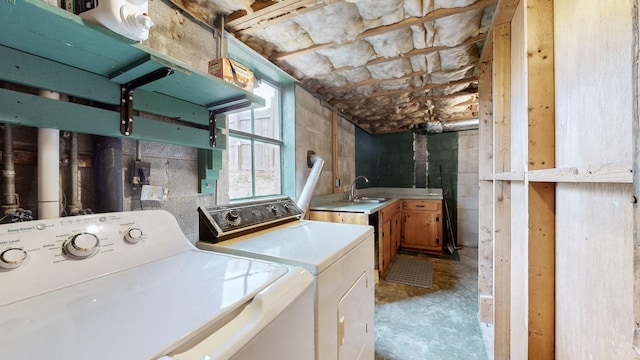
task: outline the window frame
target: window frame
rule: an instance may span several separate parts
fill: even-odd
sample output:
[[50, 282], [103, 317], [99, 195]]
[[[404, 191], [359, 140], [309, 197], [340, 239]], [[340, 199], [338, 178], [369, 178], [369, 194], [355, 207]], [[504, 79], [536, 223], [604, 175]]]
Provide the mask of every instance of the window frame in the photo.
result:
[[[283, 138], [284, 134], [283, 117], [283, 86], [277, 83], [264, 79], [260, 79], [256, 78], [256, 82], [259, 81], [267, 84], [275, 89], [277, 93], [276, 97], [277, 101], [277, 120], [278, 130], [277, 128], [278, 139], [255, 134], [255, 108], [238, 112], [236, 114], [244, 112], [250, 112], [251, 126], [251, 133], [245, 131], [232, 129], [228, 125], [228, 131], [229, 141], [231, 142], [233, 138], [249, 141], [251, 145], [251, 196], [245, 197], [232, 198], [230, 189], [231, 185], [229, 183], [229, 202], [237, 202], [284, 196], [284, 184], [283, 180], [284, 172], [284, 152], [286, 144]], [[280, 181], [278, 193], [256, 196], [256, 186], [255, 145], [256, 141], [270, 145], [278, 146], [279, 150], [279, 171]], [[224, 117], [229, 123], [229, 115]], [[230, 167], [228, 168], [229, 174], [231, 173]]]

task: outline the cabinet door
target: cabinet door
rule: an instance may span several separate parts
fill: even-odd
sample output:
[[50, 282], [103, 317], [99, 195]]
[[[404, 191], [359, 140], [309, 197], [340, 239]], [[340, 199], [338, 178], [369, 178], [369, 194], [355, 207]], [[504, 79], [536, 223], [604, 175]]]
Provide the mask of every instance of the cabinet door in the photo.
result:
[[401, 215], [398, 211], [395, 215], [391, 221], [391, 246], [392, 260], [395, 256], [395, 255], [400, 247], [401, 237]]
[[432, 250], [441, 251], [442, 247], [442, 240], [440, 234], [439, 228], [441, 224], [441, 217], [438, 212], [424, 211], [404, 210], [403, 234], [402, 245], [409, 248]]
[[381, 236], [381, 241], [382, 249], [381, 254], [382, 260], [381, 275], [386, 274], [387, 269], [389, 266], [393, 257], [392, 252], [392, 223], [390, 219], [389, 221], [382, 223]]

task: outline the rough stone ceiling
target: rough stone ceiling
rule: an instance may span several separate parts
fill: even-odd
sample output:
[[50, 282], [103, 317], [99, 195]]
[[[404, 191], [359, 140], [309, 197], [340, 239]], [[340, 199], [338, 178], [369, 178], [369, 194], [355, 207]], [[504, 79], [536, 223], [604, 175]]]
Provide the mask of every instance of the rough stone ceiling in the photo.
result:
[[218, 14], [224, 14], [226, 30], [320, 95], [347, 118], [373, 133], [382, 133], [406, 130], [427, 122], [477, 118], [478, 106], [477, 83], [478, 60], [494, 14], [497, 0], [360, 0], [352, 3], [342, 0], [283, 0], [279, 1], [259, 0], [173, 0], [176, 4], [211, 25]]

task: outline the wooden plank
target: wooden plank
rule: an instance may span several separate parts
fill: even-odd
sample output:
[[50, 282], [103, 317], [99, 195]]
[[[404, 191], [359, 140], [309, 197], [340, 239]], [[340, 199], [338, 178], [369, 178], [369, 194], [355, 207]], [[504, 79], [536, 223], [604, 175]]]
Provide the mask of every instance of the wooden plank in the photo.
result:
[[495, 180], [508, 181], [517, 182], [521, 182], [525, 180], [525, 173], [523, 172], [503, 172], [499, 173], [495, 173], [493, 179]]
[[[418, 25], [441, 18], [461, 13], [468, 11], [487, 7], [497, 3], [497, 0], [480, 0], [475, 3], [466, 7], [446, 8], [441, 8], [433, 11], [423, 17], [415, 17], [409, 18], [394, 24], [379, 27], [367, 30], [356, 37], [355, 41], [397, 30], [412, 27], [410, 26]], [[325, 44], [317, 44], [308, 48], [301, 49], [289, 52], [282, 52], [273, 54], [270, 58], [272, 60], [282, 60], [286, 58], [324, 49], [333, 47], [338, 43], [327, 43]]]
[[521, 0], [500, 0], [496, 8], [487, 40], [484, 45], [480, 58], [480, 63], [491, 62], [493, 55], [493, 50], [494, 28], [499, 25], [510, 23], [517, 7]]
[[479, 178], [484, 179], [491, 178], [493, 171], [493, 161], [494, 157], [493, 150], [493, 132], [494, 128], [493, 121], [493, 108], [492, 79], [493, 63], [483, 63], [479, 65], [479, 80], [478, 84], [479, 100]]
[[633, 173], [634, 173], [632, 164], [614, 163], [616, 164], [591, 165], [580, 167], [559, 168], [538, 170], [533, 170], [528, 172], [529, 181], [534, 182], [551, 182], [558, 183], [562, 182], [583, 183], [633, 183]]
[[509, 24], [504, 24], [495, 28], [493, 66], [493, 111], [495, 120], [494, 129], [495, 133], [494, 144], [494, 167], [496, 173], [507, 172], [511, 169], [511, 81], [510, 72], [511, 74], [511, 32]]
[[481, 323], [494, 324], [493, 297], [493, 276], [494, 272], [493, 261], [493, 227], [494, 213], [493, 209], [494, 201], [494, 181], [482, 181], [486, 177], [491, 177], [493, 170], [493, 117], [492, 84], [492, 63], [481, 63], [479, 67], [479, 150], [479, 190], [478, 199], [479, 209], [484, 209], [478, 213], [478, 283], [479, 305], [479, 318]]
[[[634, 198], [633, 205], [633, 247], [634, 251], [633, 256], [634, 281], [633, 286], [633, 302], [634, 316], [633, 347], [636, 359], [640, 358], [640, 209], [639, 205], [640, 201], [640, 65], [637, 58], [635, 57], [632, 65], [633, 75], [632, 79], [633, 83], [632, 89], [633, 97], [633, 111], [632, 115], [633, 153], [632, 157], [633, 165], [633, 194]], [[632, 14], [633, 22], [633, 40], [632, 53], [637, 55], [640, 50], [640, 9], [635, 2], [635, 10]]]
[[338, 132], [339, 128], [338, 119], [339, 118], [338, 113], [334, 110], [332, 113], [332, 145], [332, 171], [333, 177], [332, 192], [336, 193], [340, 191], [340, 187], [338, 185], [338, 181], [340, 177], [338, 164], [339, 160], [338, 143]]
[[[511, 275], [510, 216], [511, 212], [510, 195], [511, 188], [508, 183], [496, 180], [493, 200], [494, 205], [493, 246], [493, 261], [494, 277], [493, 281], [494, 307], [494, 359], [508, 359], [510, 355], [511, 337], [510, 327], [511, 295]], [[492, 167], [493, 172], [509, 171], [510, 167], [511, 127], [511, 81], [510, 77], [511, 67], [511, 32], [509, 24], [499, 26], [494, 29], [493, 48], [493, 88], [492, 99], [494, 120], [493, 129], [494, 133], [492, 155], [493, 162]]]
[[[528, 219], [529, 228], [528, 251], [529, 268], [528, 283], [528, 316], [529, 342], [528, 349], [529, 359], [555, 359], [555, 184], [545, 183], [531, 183], [528, 188]], [[528, 155], [527, 166], [529, 170], [555, 168], [555, 123], [554, 60], [554, 25], [552, 0], [528, 0], [526, 11], [527, 66], [528, 120]]]
[[494, 280], [493, 278], [494, 288], [493, 294], [494, 314], [494, 350], [493, 357], [496, 359], [510, 359], [511, 350], [511, 283], [512, 279], [511, 274], [512, 259], [511, 248], [511, 183], [501, 181], [495, 183], [495, 194], [494, 201], [495, 213], [493, 257], [494, 259]]
[[[199, 148], [212, 149], [209, 145], [209, 134], [208, 130], [157, 121], [134, 116], [133, 135], [126, 137], [119, 132], [119, 112], [107, 110], [61, 101], [49, 99], [4, 89], [0, 89], [0, 121], [18, 125], [51, 128], [89, 134], [167, 143]], [[226, 134], [218, 133], [217, 150], [226, 148], [227, 140]]]
[[[478, 213], [479, 228], [478, 233], [478, 284], [479, 306], [479, 317], [483, 323], [494, 324], [494, 312], [493, 308], [494, 286], [494, 256], [493, 252], [494, 230], [494, 213], [493, 209], [495, 202], [494, 189], [494, 185], [493, 181], [480, 181], [478, 198], [479, 204], [479, 209], [484, 209]], [[491, 307], [483, 306], [482, 298], [491, 298]]]

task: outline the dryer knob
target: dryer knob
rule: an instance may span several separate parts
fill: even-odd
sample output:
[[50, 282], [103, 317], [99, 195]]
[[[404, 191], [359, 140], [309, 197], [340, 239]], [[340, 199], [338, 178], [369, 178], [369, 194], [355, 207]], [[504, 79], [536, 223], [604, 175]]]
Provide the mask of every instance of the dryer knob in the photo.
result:
[[97, 236], [91, 233], [82, 233], [75, 235], [69, 240], [65, 243], [64, 248], [68, 255], [72, 257], [81, 259], [90, 257], [96, 253], [99, 247], [99, 240]]
[[142, 231], [138, 228], [133, 228], [128, 230], [125, 234], [124, 239], [128, 242], [132, 243], [136, 243], [140, 241], [141, 240], [143, 235]]
[[26, 260], [28, 256], [27, 252], [22, 249], [18, 248], [9, 248], [0, 253], [0, 268], [9, 269], [17, 268], [23, 264]]

